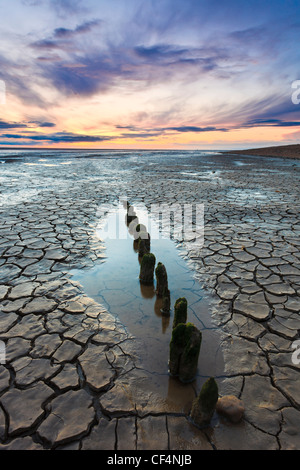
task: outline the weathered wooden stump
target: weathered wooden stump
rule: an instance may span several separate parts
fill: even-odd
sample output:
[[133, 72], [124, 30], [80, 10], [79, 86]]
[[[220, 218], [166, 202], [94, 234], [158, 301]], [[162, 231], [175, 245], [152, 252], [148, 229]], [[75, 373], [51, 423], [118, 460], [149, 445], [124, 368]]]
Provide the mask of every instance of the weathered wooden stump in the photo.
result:
[[173, 329], [179, 324], [182, 323], [186, 323], [187, 319], [187, 306], [188, 306], [186, 298], [183, 297], [176, 300], [174, 308], [174, 312]]
[[145, 231], [146, 232], [141, 232], [139, 233], [138, 244], [138, 248], [139, 256], [142, 257], [147, 253], [150, 253], [151, 244], [151, 240], [150, 235], [149, 233]]
[[167, 272], [165, 266], [160, 262], [159, 261], [155, 270], [156, 280], [156, 292], [158, 297], [163, 297], [165, 291], [168, 290], [168, 281]]
[[183, 324], [185, 323], [179, 323], [173, 330], [170, 344], [169, 367], [170, 374], [179, 377], [179, 380], [185, 383], [190, 382], [194, 379], [197, 371], [198, 361], [201, 346], [202, 336], [201, 332], [191, 323]]
[[141, 262], [140, 271], [140, 275], [139, 277], [141, 282], [145, 284], [152, 284], [154, 279], [154, 271], [156, 260], [154, 254], [150, 253], [145, 253], [143, 257]]
[[218, 399], [218, 387], [215, 379], [211, 377], [204, 384], [201, 390], [199, 395], [193, 402], [191, 411], [190, 416], [194, 423], [199, 426], [205, 426], [209, 424], [213, 416], [216, 406]]

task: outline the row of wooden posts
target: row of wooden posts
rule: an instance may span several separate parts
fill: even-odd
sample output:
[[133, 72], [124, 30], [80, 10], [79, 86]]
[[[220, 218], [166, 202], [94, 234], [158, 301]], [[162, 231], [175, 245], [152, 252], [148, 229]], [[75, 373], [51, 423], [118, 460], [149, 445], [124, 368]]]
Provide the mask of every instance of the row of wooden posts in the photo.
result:
[[[173, 376], [177, 376], [181, 382], [188, 383], [194, 380], [196, 375], [202, 339], [202, 334], [195, 325], [187, 321], [188, 301], [183, 297], [176, 300], [174, 307], [174, 315], [171, 340], [169, 350], [169, 373]], [[154, 281], [154, 272], [156, 279], [156, 293], [157, 297], [162, 299], [162, 306], [161, 311], [163, 315], [170, 316], [170, 291], [168, 287], [168, 278], [165, 266], [160, 261], [156, 266], [156, 257], [151, 251], [151, 239], [146, 227], [140, 223], [133, 207], [127, 201], [127, 206], [126, 223], [136, 235], [135, 241], [138, 253], [141, 259], [139, 279], [142, 284], [148, 284], [152, 285]], [[204, 384], [199, 395], [193, 402], [191, 412], [191, 419], [199, 426], [208, 425], [214, 413], [218, 397], [218, 388], [214, 378], [210, 377]]]

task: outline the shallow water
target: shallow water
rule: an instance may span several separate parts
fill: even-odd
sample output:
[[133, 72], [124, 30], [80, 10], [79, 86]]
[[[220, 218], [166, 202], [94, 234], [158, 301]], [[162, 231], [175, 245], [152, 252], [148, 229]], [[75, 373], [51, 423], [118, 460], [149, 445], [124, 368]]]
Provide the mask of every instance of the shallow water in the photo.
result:
[[[158, 376], [169, 377], [168, 368], [169, 344], [171, 339], [174, 302], [180, 297], [186, 297], [188, 304], [188, 321], [193, 323], [202, 331], [202, 343], [196, 380], [202, 382], [207, 376], [221, 376], [223, 369], [223, 361], [221, 352], [219, 348], [219, 335], [218, 331], [211, 322], [209, 302], [199, 284], [194, 278], [191, 270], [174, 241], [162, 235], [154, 221], [142, 210], [136, 210], [140, 222], [145, 224], [151, 236], [151, 252], [155, 254], [156, 263], [161, 262], [165, 265], [168, 275], [168, 283], [171, 294], [171, 310], [169, 318], [161, 313], [161, 300], [157, 298], [155, 291], [155, 285], [142, 285], [139, 280], [140, 263], [138, 254], [135, 248], [133, 236], [129, 234], [125, 221], [125, 210], [120, 207], [118, 212], [111, 213], [104, 221], [102, 227], [97, 230], [98, 237], [104, 241], [106, 248], [106, 260], [92, 269], [72, 271], [73, 279], [79, 282], [83, 287], [86, 295], [94, 299], [101, 304], [124, 325], [130, 335], [135, 336], [134, 347], [138, 360], [137, 366], [153, 375], [151, 380], [157, 383]], [[184, 402], [187, 398], [178, 379], [170, 381], [162, 380], [159, 393], [169, 395], [171, 386], [173, 400]], [[108, 227], [115, 227], [108, 235]], [[117, 231], [119, 238], [112, 238]]]

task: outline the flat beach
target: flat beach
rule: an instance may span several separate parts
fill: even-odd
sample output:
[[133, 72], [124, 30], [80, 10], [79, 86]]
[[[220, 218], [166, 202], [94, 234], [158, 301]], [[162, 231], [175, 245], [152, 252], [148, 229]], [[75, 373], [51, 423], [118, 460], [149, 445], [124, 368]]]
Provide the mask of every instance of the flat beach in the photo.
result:
[[[299, 364], [293, 360], [294, 343], [299, 337], [299, 304], [300, 286], [299, 181], [300, 177], [299, 146], [295, 146], [294, 159], [272, 158], [290, 156], [289, 151], [276, 155], [273, 150], [261, 157], [247, 152], [155, 151], [0, 151], [1, 220], [0, 225], [0, 339], [5, 349], [5, 358], [0, 366], [0, 449], [48, 450], [53, 449], [86, 450], [272, 450], [298, 449], [300, 444], [300, 409]], [[184, 385], [168, 374], [167, 356], [161, 357], [162, 369], [151, 368], [143, 362], [139, 350], [141, 340], [137, 326], [134, 331], [125, 316], [120, 316], [92, 292], [101, 290], [102, 282], [95, 274], [87, 287], [80, 279], [87, 273], [100, 272], [110, 260], [106, 242], [97, 235], [97, 227], [106, 217], [105, 209], [116, 208], [120, 198], [125, 196], [138, 211], [139, 204], [147, 208], [154, 204], [204, 204], [204, 244], [197, 244], [197, 235], [189, 240], [173, 239], [172, 244], [194, 279], [194, 288], [185, 290], [187, 299], [202, 326], [203, 340], [196, 380]], [[220, 396], [233, 395], [242, 400], [245, 410], [243, 419], [236, 425], [216, 413], [209, 426], [201, 429], [192, 423], [189, 415], [193, 399], [198, 395], [202, 384], [211, 376], [215, 376]], [[126, 266], [122, 265], [125, 275], [116, 288], [119, 305], [129, 318], [144, 315], [137, 302], [125, 288]], [[170, 338], [170, 327], [153, 311], [148, 321], [157, 321], [157, 337]], [[147, 345], [147, 356], [155, 355], [156, 337]], [[173, 319], [174, 293], [170, 282], [171, 304], [170, 325]], [[194, 309], [196, 289], [200, 289], [202, 300]], [[125, 311], [130, 302], [130, 312]]]
[[228, 153], [234, 153], [240, 155], [252, 155], [259, 156], [287, 158], [298, 159], [300, 158], [300, 144], [294, 144], [292, 145], [275, 146], [269, 147], [257, 148], [242, 150], [238, 150], [227, 152]]

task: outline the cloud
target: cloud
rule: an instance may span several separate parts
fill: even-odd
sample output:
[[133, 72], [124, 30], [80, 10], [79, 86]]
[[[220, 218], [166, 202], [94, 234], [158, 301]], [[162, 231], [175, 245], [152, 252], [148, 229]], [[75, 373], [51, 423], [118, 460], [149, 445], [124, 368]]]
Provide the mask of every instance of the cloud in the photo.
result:
[[[146, 64], [153, 67], [153, 71], [162, 72], [162, 68], [172, 66], [172, 73], [183, 71], [182, 67], [185, 67], [186, 72], [194, 70], [201, 74], [218, 69], [221, 61], [227, 60], [230, 56], [229, 52], [222, 48], [206, 47], [194, 48], [196, 47], [183, 48], [178, 45], [162, 44], [157, 44], [150, 47], [144, 46], [145, 45], [135, 47], [134, 51], [139, 60], [139, 66]], [[163, 77], [162, 73], [159, 77]]]
[[0, 120], [0, 129], [5, 129], [22, 128], [26, 128], [27, 126], [26, 124], [18, 123], [4, 122], [6, 121]]
[[71, 51], [74, 49], [80, 49], [80, 45], [77, 47], [75, 46], [74, 41], [77, 36], [91, 32], [95, 27], [99, 25], [102, 21], [98, 19], [84, 22], [76, 26], [76, 28], [72, 29], [61, 27], [55, 29], [50, 37], [45, 38], [34, 41], [30, 43], [30, 47], [34, 49], [40, 50], [44, 50], [48, 51], [57, 50]]
[[47, 2], [50, 8], [52, 8], [55, 12], [55, 14], [61, 17], [65, 17], [66, 14], [74, 16], [75, 15], [83, 14], [88, 12], [88, 8], [87, 6], [89, 2], [81, 0], [47, 0]]
[[[276, 0], [272, 3], [255, 0], [241, 4], [236, 0], [221, 2], [214, 0], [152, 0], [146, 3], [140, 0], [104, 2], [93, 0], [21, 0], [18, 14], [9, 2], [5, 2], [3, 17], [10, 18], [10, 32], [0, 47], [0, 79], [6, 82], [8, 97], [13, 95], [23, 102], [19, 107], [18, 100], [13, 100], [17, 115], [23, 116], [20, 123], [2, 121], [2, 130], [42, 127], [49, 130], [56, 125], [40, 119], [46, 108], [51, 119], [57, 113], [57, 122], [70, 122], [69, 115], [75, 108], [69, 97], [76, 96], [76, 119], [85, 125], [85, 120], [81, 113], [81, 104], [91, 120], [94, 112], [94, 101], [88, 98], [98, 95], [101, 111], [109, 99], [113, 105], [104, 119], [111, 122], [136, 123], [140, 126], [119, 126], [121, 138], [151, 138], [157, 136], [193, 133], [199, 135], [205, 132], [227, 132], [233, 129], [259, 127], [295, 128], [299, 125], [298, 108], [291, 103], [290, 78], [298, 79], [299, 49], [296, 39], [299, 35], [299, 5], [293, 0], [283, 8], [283, 1]], [[106, 138], [101, 136], [85, 136], [65, 132], [53, 134], [46, 130], [50, 142]], [[24, 139], [39, 139], [32, 134], [24, 135]], [[138, 118], [143, 112], [147, 112], [143, 120]], [[31, 115], [32, 122], [24, 122]]]
[[44, 128], [51, 128], [56, 126], [56, 124], [55, 123], [44, 121], [46, 122], [40, 121], [42, 122], [36, 121], [31, 121], [30, 123], [34, 124], [37, 126], [35, 127]]
[[118, 129], [126, 129], [131, 132], [122, 133], [120, 137], [123, 138], [140, 138], [144, 139], [163, 136], [172, 135], [176, 132], [177, 134], [183, 133], [192, 133], [213, 132], [217, 131], [222, 132], [226, 132], [229, 130], [225, 128], [219, 128], [211, 126], [207, 127], [189, 126], [167, 127], [139, 128], [133, 125], [124, 126], [120, 125], [114, 126]]
[[41, 49], [51, 50], [54, 49], [59, 49], [61, 48], [60, 44], [52, 40], [46, 39], [42, 39], [44, 40], [39, 40], [34, 42], [30, 44], [32, 48]]
[[73, 37], [77, 35], [90, 32], [94, 27], [99, 25], [102, 22], [99, 20], [95, 20], [91, 21], [88, 21], [83, 23], [79, 25], [74, 29], [60, 28], [56, 28], [54, 31], [53, 36], [56, 38], [68, 38]]
[[191, 126], [181, 126], [177, 127], [165, 127], [164, 130], [169, 130], [178, 132], [182, 133], [187, 132], [199, 133], [200, 132], [212, 132], [217, 131], [226, 132], [229, 130], [226, 128], [219, 128], [212, 126], [205, 127]]
[[[72, 44], [66, 43], [59, 43], [61, 48], [68, 52], [68, 58], [55, 60], [53, 56], [49, 58], [42, 56], [39, 62], [39, 73], [58, 90], [67, 96], [75, 94], [81, 96], [90, 96], [102, 91], [106, 91], [120, 85], [120, 79], [124, 85], [130, 81], [131, 87], [139, 88], [143, 84], [163, 84], [170, 80], [174, 81], [185, 74], [185, 85], [219, 69], [219, 61], [224, 61], [227, 57], [227, 53], [223, 50], [196, 48], [185, 49], [175, 45], [156, 45], [149, 47], [144, 46], [130, 47], [119, 47], [109, 44], [99, 50], [91, 47], [89, 51], [80, 51], [72, 52]], [[36, 48], [54, 49], [58, 48], [58, 43], [46, 40], [33, 44]]]
[[[20, 123], [8, 122], [1, 120], [0, 121], [0, 130], [3, 129], [10, 129], [27, 128], [31, 128], [35, 127], [42, 128], [46, 128], [55, 127], [55, 124], [51, 122], [43, 121], [31, 121], [24, 123]], [[34, 126], [30, 125], [33, 124]]]
[[270, 127], [295, 127], [300, 126], [300, 121], [285, 121], [278, 119], [254, 119], [244, 123], [239, 127], [259, 127], [263, 126]]

